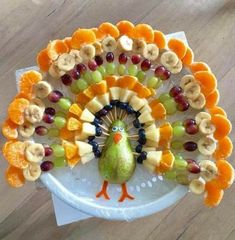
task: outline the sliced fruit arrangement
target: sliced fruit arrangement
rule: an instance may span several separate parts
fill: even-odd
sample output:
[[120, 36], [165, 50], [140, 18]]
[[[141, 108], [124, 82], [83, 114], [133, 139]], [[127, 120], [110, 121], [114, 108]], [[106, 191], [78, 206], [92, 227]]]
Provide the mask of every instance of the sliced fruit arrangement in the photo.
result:
[[78, 28], [70, 37], [51, 41], [37, 56], [37, 61], [40, 71], [29, 71], [22, 74], [19, 85], [19, 93], [9, 105], [7, 118], [2, 125], [2, 132], [7, 141], [3, 147], [3, 154], [9, 164], [6, 174], [6, 179], [11, 186], [20, 187], [27, 181], [36, 181], [41, 174], [55, 168], [68, 166], [72, 168], [79, 164], [85, 164], [96, 158], [99, 162], [99, 170], [104, 180], [102, 190], [95, 196], [110, 199], [106, 191], [108, 183], [122, 183], [122, 195], [118, 201], [122, 202], [125, 198], [134, 199], [128, 194], [125, 183], [133, 176], [136, 164], [141, 164], [150, 172], [184, 185], [188, 185], [190, 191], [196, 194], [204, 194], [205, 204], [209, 206], [217, 206], [221, 200], [225, 189], [231, 186], [234, 179], [234, 170], [226, 159], [232, 155], [233, 145], [228, 136], [232, 127], [224, 110], [218, 106], [220, 96], [216, 78], [207, 63], [194, 61], [194, 54], [191, 48], [179, 39], [172, 38], [167, 41], [165, 36], [160, 30], [154, 30], [149, 24], [134, 24], [124, 19], [115, 25], [106, 22], [95, 28], [90, 29]]

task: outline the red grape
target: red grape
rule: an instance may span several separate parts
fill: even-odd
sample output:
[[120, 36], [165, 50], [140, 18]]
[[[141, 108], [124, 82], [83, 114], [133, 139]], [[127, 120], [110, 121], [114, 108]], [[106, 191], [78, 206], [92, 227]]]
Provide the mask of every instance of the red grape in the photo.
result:
[[175, 86], [171, 88], [170, 93], [169, 91], [170, 96], [175, 97], [182, 93], [183, 90], [182, 89], [180, 86]]
[[164, 70], [166, 71], [164, 72], [162, 77], [161, 78], [162, 80], [166, 80], [170, 78], [171, 74], [172, 73], [168, 70]]
[[52, 115], [48, 114], [44, 114], [43, 117], [43, 121], [46, 123], [50, 124], [54, 122], [54, 117]]
[[170, 77], [171, 73], [171, 72], [167, 70], [164, 66], [158, 66], [155, 70], [155, 76], [158, 77], [163, 80], [166, 80]]
[[146, 71], [150, 69], [151, 65], [151, 64], [150, 60], [146, 59], [142, 61], [141, 66], [142, 71]]
[[47, 107], [44, 112], [46, 113], [44, 114], [49, 114], [53, 116], [54, 116], [56, 112], [54, 108], [50, 107]]
[[56, 90], [52, 91], [48, 96], [49, 101], [50, 101], [54, 103], [58, 102], [60, 99], [61, 97], [62, 99], [63, 95], [60, 91]]
[[44, 126], [39, 126], [35, 128], [35, 131], [37, 135], [43, 136], [47, 134], [48, 133], [48, 129]]
[[86, 72], [87, 68], [84, 64], [80, 63], [76, 66], [76, 67], [79, 73], [82, 74]]
[[74, 70], [71, 70], [70, 74], [74, 80], [75, 78], [76, 80], [80, 78], [80, 74], [78, 70], [76, 69], [72, 69]]
[[110, 63], [114, 61], [114, 54], [112, 52], [108, 52], [106, 55], [106, 61]]
[[98, 66], [95, 60], [91, 60], [88, 62], [88, 66], [91, 71], [95, 71], [96, 70]]
[[183, 146], [185, 147], [183, 148], [187, 151], [190, 151], [191, 152], [196, 150], [197, 148], [197, 143], [190, 141], [186, 142], [185, 142]]
[[61, 80], [64, 85], [68, 86], [72, 84], [72, 79], [70, 75], [68, 74], [63, 74], [65, 75], [61, 76]]
[[98, 66], [102, 65], [103, 64], [103, 60], [101, 56], [95, 56], [95, 60]]
[[122, 64], [126, 64], [126, 63], [128, 59], [127, 55], [125, 53], [121, 53], [119, 56], [119, 63]]
[[193, 119], [186, 119], [183, 124], [186, 128], [187, 127], [191, 125], [195, 125], [196, 123], [197, 122]]
[[53, 151], [53, 149], [52, 148], [48, 146], [44, 146], [45, 155], [46, 157], [52, 155]]
[[186, 100], [185, 102], [178, 103], [177, 108], [178, 110], [184, 112], [182, 111], [187, 111], [189, 107], [189, 104]]
[[192, 173], [196, 174], [200, 173], [200, 166], [195, 162], [191, 163], [188, 163], [187, 168], [188, 171]]
[[45, 161], [41, 163], [43, 164], [40, 165], [42, 171], [47, 171], [51, 170], [54, 166], [53, 162], [49, 161]]
[[139, 55], [133, 55], [131, 58], [132, 63], [135, 64], [139, 64], [141, 60], [141, 56]]
[[191, 124], [191, 125], [186, 127], [186, 132], [191, 135], [193, 135], [199, 132], [197, 131], [199, 130], [197, 125], [195, 124]]

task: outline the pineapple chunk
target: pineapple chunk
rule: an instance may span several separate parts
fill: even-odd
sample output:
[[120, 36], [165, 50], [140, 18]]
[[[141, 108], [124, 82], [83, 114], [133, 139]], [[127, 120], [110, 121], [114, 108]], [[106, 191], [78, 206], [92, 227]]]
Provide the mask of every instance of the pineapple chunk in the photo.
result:
[[78, 147], [78, 153], [80, 157], [81, 155], [81, 157], [89, 153], [93, 153], [92, 150], [92, 146], [89, 144], [85, 142], [79, 141], [75, 141], [75, 142]]
[[150, 112], [149, 111], [145, 111], [142, 113], [141, 114], [138, 118], [141, 124], [142, 123], [153, 122], [154, 120]]
[[120, 94], [121, 88], [119, 87], [112, 87], [108, 90], [110, 91], [110, 96], [112, 100], [119, 100], [120, 98]]
[[162, 158], [162, 151], [149, 151], [147, 155], [147, 159], [146, 160], [151, 164], [155, 166], [159, 166], [160, 164], [160, 162]]
[[96, 132], [96, 127], [93, 125], [89, 123], [86, 123], [86, 122], [82, 124], [82, 134], [89, 136], [94, 136]]
[[130, 90], [126, 89], [121, 89], [120, 96], [120, 101], [123, 102], [129, 102], [132, 96], [136, 94], [136, 93]]
[[93, 122], [95, 118], [95, 117], [86, 107], [81, 114], [80, 118], [82, 121]]
[[146, 139], [156, 142], [159, 142], [160, 136], [160, 132], [159, 128], [156, 128], [152, 130], [145, 131], [146, 137]]
[[154, 173], [155, 171], [155, 166], [148, 162], [149, 161], [144, 160], [143, 162], [143, 166], [151, 173]]
[[74, 103], [70, 106], [69, 111], [69, 112], [74, 114], [75, 115], [79, 117], [81, 115], [82, 111], [82, 110], [79, 106], [78, 104]]
[[136, 111], [140, 110], [146, 103], [145, 99], [140, 98], [135, 95], [131, 97], [130, 102], [129, 102], [133, 109]]
[[85, 164], [93, 159], [94, 159], [94, 155], [92, 151], [91, 153], [89, 153], [81, 157], [81, 160], [82, 164]]
[[92, 99], [92, 100], [87, 103], [86, 107], [90, 112], [95, 113], [102, 109], [104, 106], [98, 101], [96, 97]]
[[100, 95], [96, 97], [99, 102], [103, 105], [104, 105], [104, 106], [109, 104], [110, 102], [109, 93], [104, 93], [106, 94]]

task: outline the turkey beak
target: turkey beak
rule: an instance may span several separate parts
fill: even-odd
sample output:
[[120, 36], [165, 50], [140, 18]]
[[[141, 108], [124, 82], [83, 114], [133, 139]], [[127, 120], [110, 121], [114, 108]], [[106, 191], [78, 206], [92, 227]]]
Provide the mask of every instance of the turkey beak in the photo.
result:
[[113, 139], [116, 145], [122, 138], [122, 137], [121, 133], [118, 132], [114, 134]]

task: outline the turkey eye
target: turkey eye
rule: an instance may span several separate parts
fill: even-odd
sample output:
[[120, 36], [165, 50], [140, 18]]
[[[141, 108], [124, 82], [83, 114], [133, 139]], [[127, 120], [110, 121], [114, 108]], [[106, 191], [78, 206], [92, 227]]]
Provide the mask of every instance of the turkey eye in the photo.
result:
[[118, 131], [118, 127], [114, 126], [113, 128], [112, 126], [112, 131], [114, 132]]
[[123, 127], [119, 127], [119, 131], [122, 132], [124, 131], [124, 128]]

